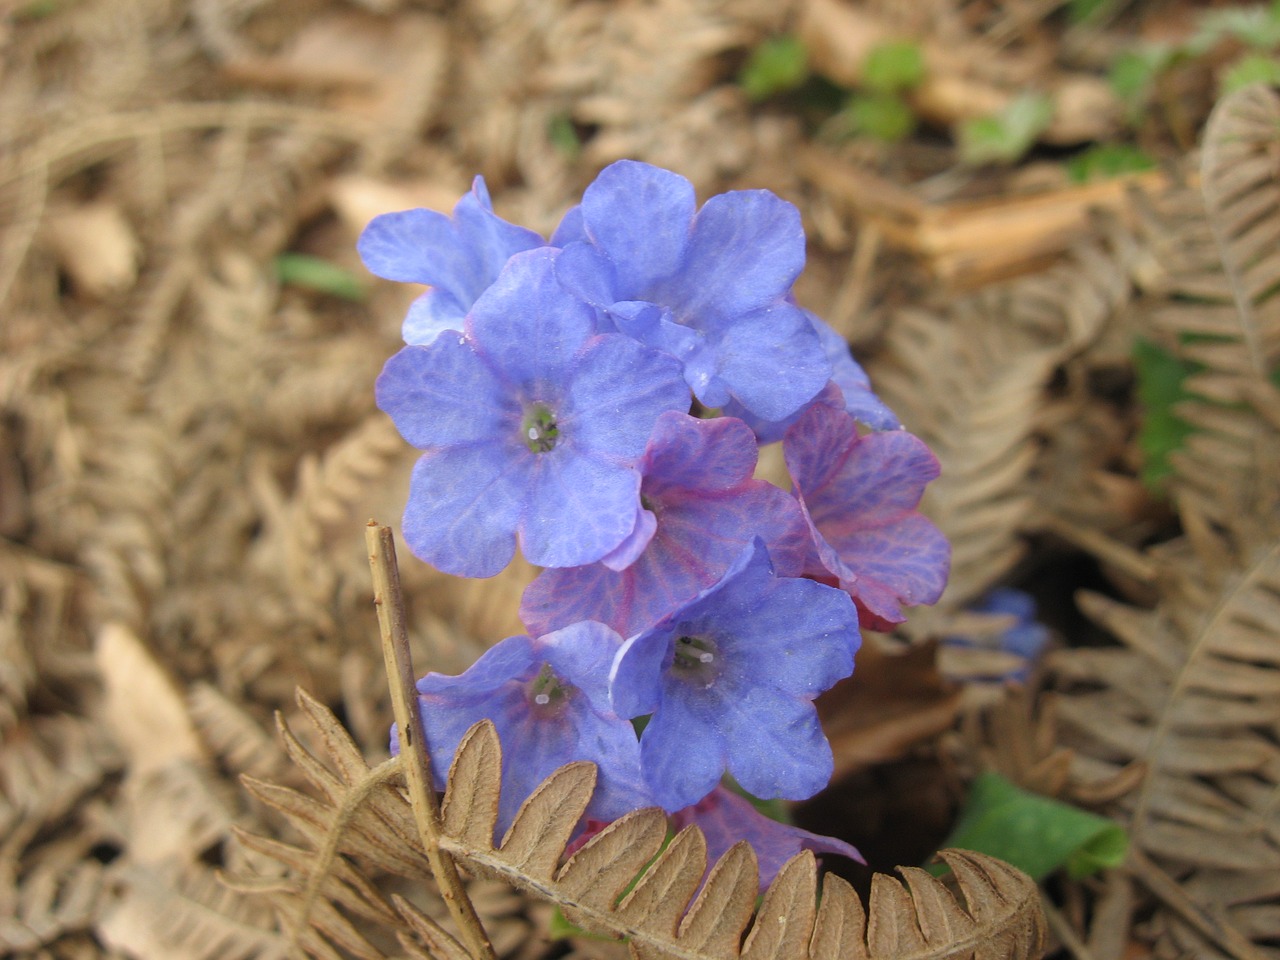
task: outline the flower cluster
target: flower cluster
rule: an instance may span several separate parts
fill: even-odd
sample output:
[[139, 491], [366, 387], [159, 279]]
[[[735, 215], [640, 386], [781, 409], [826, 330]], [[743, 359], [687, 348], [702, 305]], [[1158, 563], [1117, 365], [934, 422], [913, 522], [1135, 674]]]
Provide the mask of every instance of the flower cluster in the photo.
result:
[[[553, 768], [581, 758], [598, 764], [600, 785], [587, 816], [604, 822], [640, 806], [659, 804], [681, 822], [702, 822], [720, 841], [742, 836], [777, 854], [802, 847], [855, 854], [851, 847], [768, 821], [719, 785], [727, 775], [759, 798], [804, 799], [821, 789], [831, 777], [832, 757], [812, 700], [852, 672], [861, 629], [902, 622], [904, 606], [935, 602], [946, 582], [948, 543], [916, 507], [938, 464], [923, 443], [901, 429], [835, 331], [792, 299], [792, 287], [805, 262], [805, 239], [797, 209], [766, 190], [729, 192], [698, 206], [691, 183], [671, 171], [623, 160], [603, 170], [549, 240], [497, 217], [480, 178], [450, 216], [417, 209], [376, 217], [360, 238], [360, 253], [375, 275], [431, 285], [404, 320], [405, 347], [389, 360], [376, 385], [378, 404], [422, 455], [414, 470], [402, 531], [413, 553], [447, 574], [492, 577], [519, 551], [542, 570], [524, 592], [520, 613], [530, 635], [503, 639], [460, 676], [427, 675], [418, 686], [435, 775], [441, 781], [463, 732], [481, 717], [493, 720], [505, 747], [499, 829], [511, 823], [520, 802]], [[760, 444], [780, 441], [794, 485], [790, 492], [754, 478]]]

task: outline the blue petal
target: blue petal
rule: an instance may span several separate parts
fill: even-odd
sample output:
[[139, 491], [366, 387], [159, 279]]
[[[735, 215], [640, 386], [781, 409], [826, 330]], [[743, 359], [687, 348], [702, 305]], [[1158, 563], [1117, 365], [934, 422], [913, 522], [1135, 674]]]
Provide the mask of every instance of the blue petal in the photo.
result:
[[687, 411], [690, 401], [677, 362], [617, 333], [596, 337], [583, 352], [576, 370], [565, 391], [563, 404], [557, 409], [562, 433], [579, 450], [613, 458], [622, 463], [633, 463], [642, 455], [657, 418], [667, 410]]
[[650, 630], [626, 640], [615, 656], [609, 676], [610, 700], [614, 710], [621, 717], [630, 719], [651, 713], [658, 708], [662, 698], [662, 673], [669, 660], [671, 649], [670, 637], [666, 632]]
[[530, 399], [547, 400], [570, 375], [583, 344], [595, 334], [595, 311], [566, 292], [555, 278], [554, 263], [558, 251], [548, 247], [514, 255], [498, 278], [475, 303], [467, 320], [468, 336], [508, 382], [519, 385]]
[[521, 411], [508, 389], [461, 336], [439, 338], [428, 346], [407, 345], [388, 360], [374, 385], [377, 405], [392, 418], [401, 434], [412, 445], [424, 449], [518, 436]]
[[527, 505], [519, 527], [522, 554], [531, 562], [542, 567], [572, 567], [595, 562], [618, 546], [635, 526], [641, 477], [635, 469], [607, 462], [590, 455], [578, 455], [565, 444], [553, 451], [529, 455], [537, 459], [528, 477], [529, 492]]
[[831, 367], [816, 333], [799, 309], [787, 303], [779, 303], [768, 309], [742, 316], [725, 334], [719, 348], [720, 376], [743, 406], [765, 420], [780, 420], [795, 412], [817, 395], [831, 378]]
[[776, 696], [762, 685], [744, 691], [727, 704], [729, 708], [721, 717], [728, 746], [728, 770], [747, 791], [760, 798], [808, 799], [828, 784], [833, 772], [832, 751], [821, 728], [816, 710], [809, 701]]
[[430, 344], [442, 333], [449, 331], [461, 332], [464, 328], [464, 323], [467, 307], [459, 302], [455, 296], [440, 288], [430, 288], [412, 302], [402, 326], [402, 337], [406, 344]]
[[612, 262], [592, 244], [585, 242], [571, 242], [562, 249], [556, 261], [556, 274], [563, 287], [574, 296], [591, 305], [601, 309], [607, 308], [619, 298], [616, 293], [617, 286], [616, 271]]
[[716, 318], [735, 318], [777, 302], [787, 295], [805, 263], [805, 237], [798, 209], [767, 190], [734, 191], [710, 198], [697, 214], [688, 246], [679, 270], [652, 295], [642, 297], [672, 306], [679, 321], [703, 329]]
[[589, 240], [583, 223], [581, 205], [576, 205], [567, 211], [553, 233], [549, 242], [552, 247], [563, 248], [571, 243]]
[[499, 444], [478, 444], [442, 448], [425, 454], [414, 467], [403, 523], [404, 538], [414, 555], [452, 576], [487, 577], [498, 574], [509, 562], [514, 554], [516, 528], [528, 494], [529, 462], [533, 454], [505, 448]]
[[653, 513], [638, 504], [635, 526], [632, 532], [624, 539], [620, 545], [600, 560], [604, 566], [614, 571], [621, 571], [631, 566], [648, 547], [657, 529], [657, 520]]
[[582, 205], [583, 222], [590, 237], [615, 266], [619, 294], [615, 300], [648, 300], [650, 290], [681, 267], [689, 240], [690, 225], [696, 211], [696, 197], [692, 184], [678, 174], [641, 162], [622, 159], [606, 167], [584, 193]]
[[482, 179], [477, 177], [471, 193], [463, 196], [454, 209], [452, 218], [424, 208], [379, 215], [366, 227], [357, 244], [358, 250], [367, 267], [376, 275], [395, 281], [425, 283], [446, 291], [460, 305], [467, 308], [495, 278], [513, 253], [545, 245], [542, 237], [532, 231], [508, 223], [492, 212]]
[[704, 797], [717, 785], [728, 764], [729, 748], [714, 717], [708, 715], [705, 702], [686, 696], [687, 685], [681, 684], [682, 689], [668, 692], [661, 706], [648, 723], [641, 737], [640, 747], [642, 771], [657, 803], [670, 813], [688, 806]]

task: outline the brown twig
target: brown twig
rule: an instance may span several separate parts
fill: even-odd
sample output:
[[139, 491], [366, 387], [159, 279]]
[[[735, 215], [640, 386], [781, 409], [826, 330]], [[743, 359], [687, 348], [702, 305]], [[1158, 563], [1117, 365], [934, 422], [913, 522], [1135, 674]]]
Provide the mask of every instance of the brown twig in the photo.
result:
[[416, 691], [392, 529], [370, 520], [366, 528], [366, 540], [373, 577], [374, 596], [394, 714], [397, 725], [401, 760], [419, 833], [442, 896], [474, 960], [496, 960], [492, 945], [461, 882], [456, 865], [450, 854], [440, 847], [440, 812], [432, 783], [428, 749], [425, 741]]

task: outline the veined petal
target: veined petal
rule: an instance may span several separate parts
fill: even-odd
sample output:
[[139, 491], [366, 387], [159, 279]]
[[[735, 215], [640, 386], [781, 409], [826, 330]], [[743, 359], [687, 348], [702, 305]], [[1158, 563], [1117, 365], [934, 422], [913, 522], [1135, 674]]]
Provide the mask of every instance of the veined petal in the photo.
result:
[[647, 549], [657, 529], [657, 520], [653, 513], [638, 504], [634, 530], [624, 539], [620, 545], [599, 561], [607, 568], [614, 571], [621, 571], [632, 565], [639, 556]]
[[729, 747], [727, 765], [730, 774], [749, 792], [761, 798], [808, 799], [828, 784], [833, 772], [833, 758], [830, 746], [821, 728], [816, 710], [811, 702], [772, 695], [764, 687], [752, 687], [731, 701], [721, 719]]
[[664, 698], [662, 706], [652, 717], [641, 736], [640, 745], [642, 772], [656, 802], [670, 813], [688, 806], [705, 796], [716, 786], [727, 765], [730, 747], [716, 725], [705, 716], [698, 701], [686, 702], [680, 691]]
[[595, 562], [618, 546], [634, 527], [639, 494], [640, 476], [633, 468], [617, 465], [590, 455], [578, 455], [566, 445], [544, 454], [531, 454], [537, 461], [528, 478], [530, 486], [527, 504], [519, 527], [522, 552], [530, 562], [542, 567], [572, 567]]
[[565, 390], [563, 403], [558, 409], [562, 435], [571, 439], [576, 449], [615, 459], [622, 463], [633, 463], [642, 455], [658, 416], [669, 410], [688, 410], [690, 399], [677, 362], [617, 333], [595, 337], [582, 353], [579, 364]]
[[647, 479], [647, 486], [656, 497], [673, 488], [695, 489], [704, 492], [734, 489], [750, 479], [757, 464], [758, 450], [753, 434], [741, 421], [728, 418], [702, 420], [674, 411], [660, 415], [647, 446], [641, 468]]
[[415, 556], [454, 576], [487, 577], [497, 574], [509, 563], [515, 551], [516, 529], [528, 495], [529, 463], [533, 453], [514, 454], [493, 442], [441, 448], [426, 453], [414, 467], [403, 523], [404, 539]]
[[615, 656], [609, 676], [610, 701], [615, 712], [623, 718], [630, 719], [651, 713], [657, 709], [662, 699], [662, 673], [670, 659], [670, 641], [667, 635], [659, 631], [647, 631], [625, 641]]
[[893, 623], [905, 620], [901, 605], [932, 604], [938, 600], [946, 584], [950, 559], [950, 546], [946, 538], [934, 524], [919, 513], [910, 512], [885, 525], [851, 532], [832, 541], [831, 545], [847, 571], [841, 579], [852, 573], [852, 582], [848, 589], [858, 601], [883, 620]]
[[583, 194], [582, 215], [586, 231], [596, 245], [615, 265], [619, 295], [616, 300], [652, 299], [647, 292], [682, 266], [696, 209], [696, 197], [692, 184], [682, 176], [642, 162], [622, 160], [605, 167]]
[[678, 271], [653, 294], [643, 298], [672, 305], [679, 322], [704, 329], [712, 318], [733, 318], [765, 307], [784, 298], [805, 266], [805, 237], [798, 209], [767, 190], [733, 191], [710, 198], [696, 214], [688, 247]]
[[461, 336], [437, 338], [431, 345], [412, 345], [404, 347], [387, 361], [375, 384], [377, 405], [392, 418], [402, 436], [412, 445], [423, 449], [476, 442], [518, 432], [520, 409], [510, 391]]
[[735, 397], [753, 414], [767, 420], [780, 420], [795, 412], [819, 393], [831, 378], [831, 367], [816, 333], [799, 309], [787, 303], [780, 303], [741, 317], [725, 332], [719, 347], [720, 375]]
[[558, 250], [542, 248], [513, 256], [495, 282], [476, 301], [467, 320], [468, 337], [509, 383], [519, 385], [531, 399], [546, 400], [570, 377], [584, 343], [595, 334], [595, 312], [565, 291], [555, 277], [554, 264]]

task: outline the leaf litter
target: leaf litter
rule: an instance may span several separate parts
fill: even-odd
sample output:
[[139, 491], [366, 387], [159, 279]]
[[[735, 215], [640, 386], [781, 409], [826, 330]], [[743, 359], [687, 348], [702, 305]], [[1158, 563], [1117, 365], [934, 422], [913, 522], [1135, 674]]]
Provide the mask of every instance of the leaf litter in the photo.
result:
[[[1099, 53], [1158, 32], [1142, 3], [1076, 19], [1077, 3], [934, 3], [926, 13], [886, 0], [707, 3], [430, 2], [86, 0], [6, 7], [0, 19], [0, 948], [13, 957], [274, 957], [298, 947], [315, 956], [461, 956], [396, 777], [349, 791], [385, 758], [389, 702], [361, 528], [368, 516], [396, 517], [413, 457], [373, 407], [371, 380], [396, 345], [406, 292], [364, 279], [353, 240], [372, 214], [421, 204], [443, 210], [481, 172], [504, 216], [547, 231], [599, 167], [624, 155], [680, 170], [703, 194], [765, 186], [798, 204], [814, 238], [800, 300], [836, 322], [888, 402], [936, 450], [945, 470], [923, 507], [957, 545], [952, 584], [940, 604], [866, 646], [865, 672], [823, 704], [846, 776], [801, 821], [858, 842], [849, 787], [878, 782], [882, 809], [929, 799], [939, 820], [954, 817], [958, 796], [919, 783], [969, 784], [984, 771], [1111, 818], [1131, 833], [1129, 861], [1095, 879], [1050, 878], [1039, 895], [989, 863], [950, 853], [965, 908], [906, 860], [902, 882], [879, 874], [860, 895], [799, 862], [774, 884], [750, 932], [743, 851], [719, 866], [702, 894], [722, 910], [684, 909], [703, 872], [690, 834], [619, 905], [590, 887], [635, 837], [622, 830], [565, 868], [546, 799], [535, 830], [484, 851], [458, 805], [481, 803], [484, 775], [443, 817], [461, 864], [516, 884], [462, 877], [499, 957], [603, 956], [602, 941], [547, 942], [547, 895], [585, 923], [633, 932], [633, 950], [681, 955], [1016, 956], [1036, 952], [1033, 906], [1045, 904], [1053, 949], [1066, 956], [1276, 957], [1280, 933], [1277, 683], [1277, 432], [1276, 97], [1259, 87], [1241, 89], [1217, 108], [1178, 92], [1233, 59], [1229, 46], [1160, 68], [1135, 136], [1162, 164], [1080, 184], [1054, 155], [1129, 138], [1129, 109]], [[918, 132], [897, 144], [829, 136], [801, 85], [754, 101], [735, 81], [753, 50], [780, 36], [800, 39], [812, 78], [857, 91], [871, 52], [904, 41], [919, 48], [922, 77], [902, 93]], [[406, 563], [407, 641], [419, 668], [458, 672], [495, 639], [520, 631], [516, 610], [528, 568], [465, 584]], [[993, 587], [1012, 583], [1037, 595], [1057, 645], [1014, 698], [941, 679], [933, 640], [999, 633], [967, 608]], [[961, 167], [947, 136], [968, 120], [997, 117], [1028, 90], [1055, 108], [1027, 157], [1008, 167]], [[1147, 490], [1134, 352], [1142, 341], [1191, 370], [1159, 416], [1185, 426], [1161, 454], [1162, 490]], [[1193, 6], [1177, 4], [1159, 39], [1193, 49]], [[990, 651], [949, 650], [948, 677], [989, 670]], [[585, 784], [561, 777], [547, 797], [578, 797]], [[654, 897], [659, 881], [690, 895]]]

